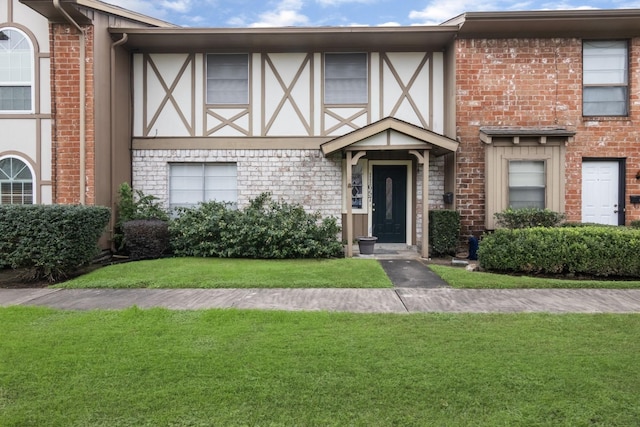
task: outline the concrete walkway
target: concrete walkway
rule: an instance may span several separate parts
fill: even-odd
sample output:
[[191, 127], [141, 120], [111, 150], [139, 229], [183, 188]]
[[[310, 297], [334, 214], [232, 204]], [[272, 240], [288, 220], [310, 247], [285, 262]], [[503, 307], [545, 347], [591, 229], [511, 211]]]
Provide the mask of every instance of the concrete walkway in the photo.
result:
[[236, 308], [241, 309], [331, 311], [370, 313], [421, 313], [430, 312], [485, 313], [547, 312], [552, 313], [640, 313], [640, 290], [577, 289], [469, 290], [445, 288], [408, 288], [399, 287], [391, 289], [156, 289], [80, 289], [74, 290], [52, 289], [0, 289], [0, 306], [22, 305], [27, 306], [44, 306], [62, 309], [84, 310], [93, 309], [123, 309], [134, 305], [142, 308], [161, 307], [172, 309]]
[[0, 289], [0, 306], [22, 305], [29, 306], [44, 306], [61, 309], [83, 310], [96, 309], [121, 309], [133, 306], [144, 308], [158, 307], [185, 310], [220, 308], [279, 310], [333, 311], [367, 313], [424, 313], [429, 312], [484, 313], [548, 312], [553, 313], [640, 313], [640, 290], [576, 289], [481, 290], [477, 289], [453, 289], [427, 267], [426, 262], [413, 250], [408, 250], [405, 245], [379, 245], [377, 254], [362, 257], [377, 259], [395, 286], [391, 289], [141, 289]]

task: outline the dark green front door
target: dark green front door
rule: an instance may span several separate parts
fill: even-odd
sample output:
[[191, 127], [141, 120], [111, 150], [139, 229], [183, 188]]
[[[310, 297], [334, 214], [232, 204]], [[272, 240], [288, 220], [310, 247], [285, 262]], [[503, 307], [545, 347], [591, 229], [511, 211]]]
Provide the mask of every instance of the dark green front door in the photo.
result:
[[373, 210], [372, 215], [373, 235], [378, 237], [378, 243], [406, 243], [406, 192], [407, 170], [406, 165], [373, 165]]

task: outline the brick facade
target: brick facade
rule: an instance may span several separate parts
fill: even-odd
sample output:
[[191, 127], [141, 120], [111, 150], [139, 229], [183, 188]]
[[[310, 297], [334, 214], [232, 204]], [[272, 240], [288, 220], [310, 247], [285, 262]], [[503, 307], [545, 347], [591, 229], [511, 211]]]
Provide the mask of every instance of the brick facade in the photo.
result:
[[[342, 160], [338, 157], [325, 158], [319, 150], [240, 150], [134, 150], [132, 159], [133, 167], [133, 188], [158, 197], [168, 208], [169, 198], [169, 164], [186, 162], [235, 163], [237, 168], [238, 205], [243, 206], [263, 192], [269, 192], [277, 199], [302, 205], [307, 211], [313, 212], [318, 211], [324, 216], [335, 216], [340, 222], [342, 210]], [[444, 207], [442, 197], [444, 190], [444, 157], [430, 157], [429, 198], [430, 209], [440, 209]], [[416, 217], [418, 243], [421, 242], [422, 176], [423, 169], [420, 164], [417, 171], [416, 190], [417, 198]]]
[[169, 198], [169, 162], [228, 162], [237, 164], [238, 205], [243, 207], [252, 199], [264, 192], [270, 192], [274, 198], [302, 205], [307, 211], [318, 211], [324, 216], [340, 217], [341, 209], [341, 159], [324, 158], [319, 150], [134, 150], [132, 159], [133, 167], [133, 187], [147, 194], [152, 194], [164, 201], [167, 207]]
[[[630, 40], [630, 113], [628, 117], [587, 118], [582, 116], [582, 40], [575, 38], [544, 38], [522, 39], [457, 39], [455, 48], [456, 62], [456, 78], [457, 132], [460, 143], [457, 174], [457, 192], [458, 208], [462, 217], [462, 235], [477, 234], [484, 230], [485, 216], [485, 157], [483, 144], [479, 138], [479, 128], [485, 126], [526, 127], [559, 126], [576, 132], [574, 140], [567, 145], [565, 172], [565, 210], [568, 220], [581, 221], [582, 158], [626, 158], [626, 194], [640, 194], [640, 182], [634, 178], [640, 167], [640, 60], [640, 38]], [[640, 218], [640, 208], [627, 204], [626, 222]]]
[[[52, 159], [53, 201], [59, 204], [79, 204], [81, 200], [80, 193], [80, 107], [79, 103], [80, 89], [80, 69], [79, 65], [80, 51], [80, 37], [78, 31], [68, 24], [50, 24], [52, 110], [53, 122], [52, 131], [53, 147]], [[86, 106], [86, 132], [85, 181], [86, 185], [85, 198], [86, 204], [93, 204], [95, 199], [94, 170], [94, 160], [93, 55], [93, 27], [89, 26], [85, 28], [86, 64], [86, 96], [84, 101]]]

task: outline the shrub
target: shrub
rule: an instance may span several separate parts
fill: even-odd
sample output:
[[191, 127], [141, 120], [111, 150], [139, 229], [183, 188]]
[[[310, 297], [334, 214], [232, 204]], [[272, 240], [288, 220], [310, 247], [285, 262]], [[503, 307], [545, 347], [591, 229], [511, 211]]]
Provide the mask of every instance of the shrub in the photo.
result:
[[229, 237], [232, 236], [239, 222], [237, 218], [241, 213], [230, 206], [232, 205], [214, 201], [202, 203], [195, 208], [178, 208], [176, 212], [177, 217], [171, 221], [169, 226], [170, 234], [170, 241], [173, 252], [176, 256], [223, 257], [228, 243]]
[[114, 245], [117, 250], [121, 251], [125, 249], [129, 250], [124, 237], [123, 224], [129, 221], [136, 220], [156, 220], [169, 221], [169, 215], [163, 208], [156, 197], [152, 195], [146, 195], [140, 190], [133, 190], [128, 183], [122, 183], [119, 188], [118, 192], [119, 198], [114, 235]]
[[271, 258], [275, 259], [294, 258], [324, 258], [340, 256], [343, 252], [343, 247], [338, 238], [339, 229], [335, 218], [321, 218], [319, 213], [309, 214], [299, 205], [272, 201], [269, 193], [263, 193], [255, 199], [243, 210], [235, 210], [232, 205], [216, 202], [203, 203], [195, 208], [178, 210], [178, 218], [172, 221], [170, 227], [172, 248], [175, 255], [182, 256], [252, 258]]
[[166, 252], [169, 247], [169, 238], [168, 223], [161, 220], [134, 220], [128, 221], [123, 224], [123, 229], [126, 245], [131, 258], [136, 259], [152, 259], [161, 257]]
[[630, 222], [630, 227], [636, 229], [640, 229], [640, 220], [634, 220]]
[[92, 261], [99, 252], [97, 243], [110, 218], [110, 211], [107, 207], [91, 206], [27, 205], [0, 206], [0, 265], [16, 268], [28, 268], [32, 279], [47, 279], [52, 282], [65, 277]]
[[593, 223], [586, 223], [578, 222], [568, 221], [561, 224], [559, 225], [562, 227], [572, 228], [593, 227], [614, 228], [615, 228], [619, 227], [616, 225], [612, 225]]
[[480, 265], [487, 270], [526, 273], [559, 274], [580, 274], [596, 276], [640, 277], [640, 237], [640, 230], [618, 227], [584, 226], [586, 227], [566, 227], [552, 228], [538, 227], [523, 229], [501, 229], [485, 236], [480, 244], [479, 253]]
[[497, 226], [511, 229], [515, 229], [533, 227], [556, 227], [565, 219], [564, 215], [547, 209], [529, 208], [514, 209], [509, 208], [501, 212], [494, 214]]
[[436, 256], [448, 255], [454, 255], [458, 243], [460, 228], [460, 215], [457, 211], [451, 210], [429, 210], [429, 243], [431, 247], [431, 253]]

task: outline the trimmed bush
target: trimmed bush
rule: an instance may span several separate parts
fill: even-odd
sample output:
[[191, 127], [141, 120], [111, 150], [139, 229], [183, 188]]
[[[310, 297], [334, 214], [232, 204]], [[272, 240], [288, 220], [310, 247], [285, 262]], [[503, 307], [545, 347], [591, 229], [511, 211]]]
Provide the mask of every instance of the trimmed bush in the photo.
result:
[[560, 227], [570, 227], [574, 228], [591, 227], [616, 228], [619, 226], [615, 225], [602, 224], [594, 223], [570, 222], [568, 222], [570, 221], [560, 224]]
[[92, 261], [99, 252], [97, 243], [110, 218], [110, 211], [107, 207], [92, 206], [29, 205], [0, 206], [0, 265], [15, 268], [28, 268], [32, 279], [47, 279], [52, 282], [65, 277]]
[[164, 210], [160, 203], [158, 198], [152, 195], [146, 195], [140, 190], [133, 190], [129, 184], [125, 182], [120, 185], [118, 192], [119, 199], [117, 211], [117, 216], [114, 234], [114, 246], [118, 251], [129, 250], [126, 246], [123, 227], [124, 223], [134, 220], [156, 220], [169, 221], [169, 214]]
[[128, 221], [123, 224], [123, 229], [126, 246], [132, 259], [152, 259], [159, 258], [166, 252], [169, 247], [169, 237], [168, 222], [156, 219], [146, 220], [136, 220]]
[[564, 274], [575, 274], [595, 276], [640, 277], [640, 231], [623, 227], [610, 227], [587, 226], [583, 227], [568, 227], [550, 228], [538, 227], [522, 229], [500, 229], [484, 237], [479, 246], [479, 260], [482, 268], [491, 271], [499, 271], [519, 273]]
[[460, 229], [460, 215], [457, 211], [451, 210], [429, 210], [429, 243], [431, 247], [431, 252], [434, 256], [451, 255], [455, 255], [459, 237]]
[[175, 255], [182, 256], [279, 259], [294, 258], [322, 258], [337, 257], [343, 255], [343, 247], [338, 238], [339, 228], [335, 218], [321, 218], [319, 213], [309, 214], [299, 205], [272, 201], [269, 193], [264, 193], [255, 199], [243, 210], [237, 210], [232, 205], [216, 202], [201, 203], [198, 207], [178, 210], [178, 217], [170, 223], [171, 245]]
[[630, 222], [630, 227], [636, 229], [640, 229], [640, 220], [634, 220]]
[[494, 214], [497, 226], [511, 229], [515, 229], [533, 227], [556, 227], [565, 219], [564, 215], [547, 209], [529, 208], [514, 209], [509, 208], [504, 211]]

